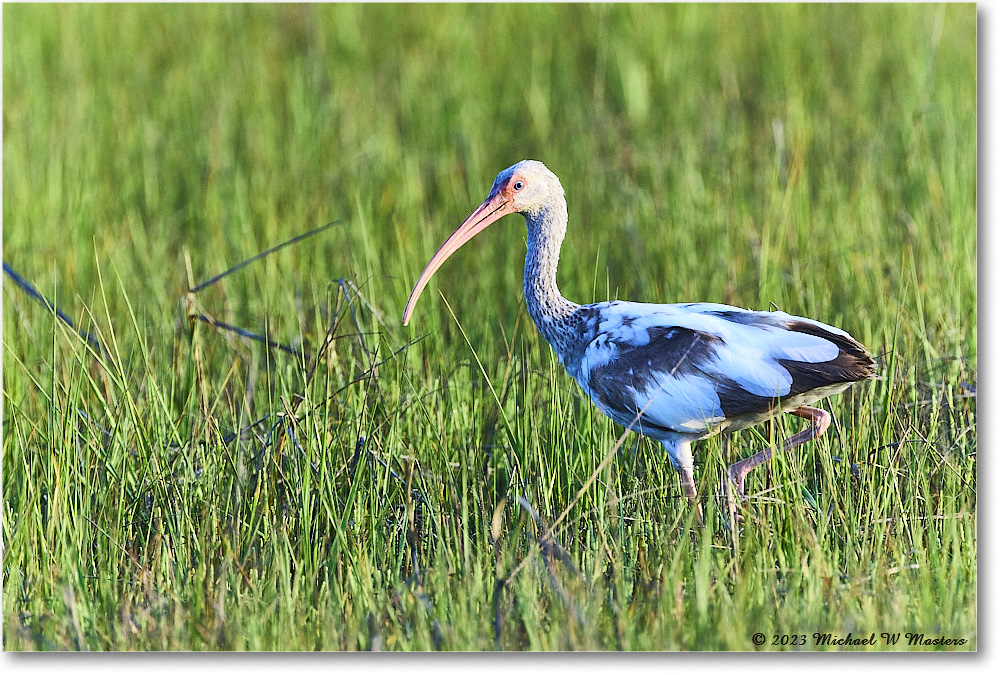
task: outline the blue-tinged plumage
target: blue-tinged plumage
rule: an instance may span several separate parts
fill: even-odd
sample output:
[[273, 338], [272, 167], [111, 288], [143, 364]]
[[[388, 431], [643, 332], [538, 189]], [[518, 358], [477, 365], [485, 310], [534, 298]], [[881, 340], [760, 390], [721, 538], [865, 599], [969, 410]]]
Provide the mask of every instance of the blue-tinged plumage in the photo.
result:
[[592, 334], [581, 336], [589, 342], [577, 367], [566, 367], [602, 410], [618, 422], [628, 425], [642, 410], [642, 421], [651, 428], [703, 438], [728, 428], [742, 428], [828, 395], [828, 387], [845, 387], [872, 374], [871, 360], [857, 342], [844, 332], [819, 322], [778, 312], [756, 312], [718, 304], [657, 305], [641, 303], [615, 302], [580, 307], [581, 312], [595, 312], [600, 318]]
[[[413, 289], [404, 314], [404, 325], [430, 276], [455, 250], [499, 218], [515, 212], [525, 216], [528, 246], [524, 275], [524, 293], [529, 314], [566, 369], [599, 408], [615, 421], [662, 442], [679, 473], [686, 495], [695, 499], [691, 442], [722, 432], [744, 428], [785, 412], [806, 418], [811, 426], [785, 441], [782, 450], [823, 434], [832, 419], [826, 411], [808, 405], [875, 374], [875, 365], [863, 346], [844, 331], [814, 320], [778, 312], [760, 312], [714, 303], [654, 304], [618, 301], [579, 305], [563, 298], [556, 283], [556, 271], [567, 222], [566, 200], [559, 179], [540, 162], [525, 160], [499, 173], [486, 201], [455, 231], [430, 261]], [[770, 457], [770, 449], [731, 465], [730, 474], [741, 495], [746, 473]]]

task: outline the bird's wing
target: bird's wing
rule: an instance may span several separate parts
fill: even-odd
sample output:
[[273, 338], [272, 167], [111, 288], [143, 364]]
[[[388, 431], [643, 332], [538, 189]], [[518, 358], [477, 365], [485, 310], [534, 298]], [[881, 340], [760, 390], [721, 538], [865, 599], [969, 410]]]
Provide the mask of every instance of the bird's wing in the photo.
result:
[[871, 362], [863, 348], [846, 333], [825, 324], [779, 312], [755, 312], [720, 304], [659, 305], [615, 302], [601, 304], [595, 336], [584, 352], [578, 380], [600, 409], [623, 425], [633, 424], [641, 411], [643, 428], [700, 434], [738, 416], [766, 414], [777, 407], [781, 399], [870, 376]]

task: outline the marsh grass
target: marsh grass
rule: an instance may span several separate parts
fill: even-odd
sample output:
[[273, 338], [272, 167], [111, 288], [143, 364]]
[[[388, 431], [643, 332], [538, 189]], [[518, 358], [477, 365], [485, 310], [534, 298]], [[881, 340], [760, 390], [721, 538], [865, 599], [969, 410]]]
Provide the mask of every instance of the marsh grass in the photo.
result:
[[[73, 328], [5, 277], [3, 336], [3, 629], [5, 650], [288, 650], [817, 649], [812, 634], [914, 633], [967, 639], [958, 647], [889, 646], [899, 650], [976, 649], [976, 21], [974, 5], [798, 6], [13, 6], [4, 7], [3, 259], [72, 319]], [[826, 403], [837, 421], [829, 433], [751, 475], [743, 524], [733, 527], [720, 496], [726, 459], [717, 439], [699, 445], [697, 473], [708, 522], [698, 530], [661, 448], [606, 421], [571, 383], [531, 324], [519, 295], [524, 232], [514, 218], [493, 228], [442, 269], [407, 330], [398, 318], [414, 278], [444, 236], [483, 198], [496, 172], [524, 156], [545, 160], [567, 186], [571, 223], [560, 270], [561, 289], [574, 300], [715, 301], [805, 314], [846, 328], [878, 356], [880, 377]], [[340, 225], [274, 253], [192, 294], [188, 288], [298, 233], [337, 220]], [[736, 435], [732, 450], [743, 457], [796, 431], [795, 419]], [[199, 313], [289, 347], [281, 352], [195, 317]], [[808, 636], [804, 646], [771, 644], [781, 634]]]

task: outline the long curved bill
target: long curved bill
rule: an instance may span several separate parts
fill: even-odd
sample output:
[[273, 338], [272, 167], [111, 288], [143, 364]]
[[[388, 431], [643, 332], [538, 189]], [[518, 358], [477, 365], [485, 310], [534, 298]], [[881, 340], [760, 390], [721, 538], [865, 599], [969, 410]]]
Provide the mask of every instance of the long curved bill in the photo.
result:
[[454, 252], [490, 225], [504, 216], [512, 213], [511, 204], [502, 191], [492, 195], [465, 220], [440, 247], [428, 263], [418, 279], [407, 301], [402, 320], [404, 327], [408, 324], [417, 301], [432, 276]]

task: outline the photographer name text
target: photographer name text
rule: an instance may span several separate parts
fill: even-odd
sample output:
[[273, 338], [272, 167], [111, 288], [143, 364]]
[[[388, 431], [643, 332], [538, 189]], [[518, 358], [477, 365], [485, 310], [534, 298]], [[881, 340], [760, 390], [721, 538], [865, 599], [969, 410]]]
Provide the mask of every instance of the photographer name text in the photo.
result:
[[912, 632], [901, 632], [891, 633], [887, 632], [856, 635], [851, 632], [844, 635], [834, 633], [816, 632], [810, 636], [806, 634], [772, 634], [769, 639], [763, 633], [755, 633], [752, 637], [754, 645], [762, 646], [766, 643], [771, 646], [832, 647], [891, 647], [895, 646], [922, 647], [938, 647], [945, 646], [958, 647], [968, 644], [969, 640], [965, 638]]

